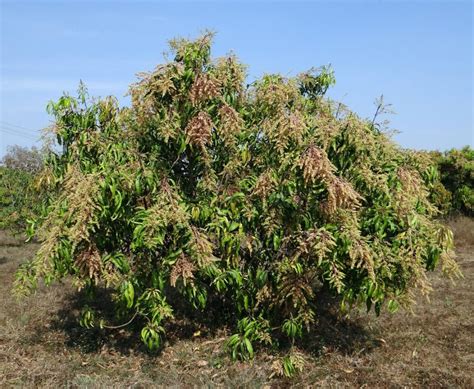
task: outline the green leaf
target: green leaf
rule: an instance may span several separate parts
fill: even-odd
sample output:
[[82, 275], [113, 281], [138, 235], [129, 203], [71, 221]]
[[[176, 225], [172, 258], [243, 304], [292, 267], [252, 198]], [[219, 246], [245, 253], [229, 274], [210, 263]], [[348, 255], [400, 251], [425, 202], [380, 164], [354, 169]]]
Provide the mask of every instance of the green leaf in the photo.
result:
[[251, 343], [248, 338], [244, 338], [244, 342], [245, 342], [248, 354], [250, 358], [253, 358], [254, 354], [253, 348]]

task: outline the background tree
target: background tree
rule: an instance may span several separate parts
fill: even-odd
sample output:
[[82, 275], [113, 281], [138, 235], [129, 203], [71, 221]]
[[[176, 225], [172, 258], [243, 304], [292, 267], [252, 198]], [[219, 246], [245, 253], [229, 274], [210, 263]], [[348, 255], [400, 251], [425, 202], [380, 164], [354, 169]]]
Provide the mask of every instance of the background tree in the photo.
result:
[[437, 152], [432, 153], [440, 171], [440, 178], [441, 182], [450, 193], [450, 212], [460, 212], [468, 216], [474, 216], [474, 151], [470, 146], [466, 146], [460, 150], [452, 149], [443, 153]]
[[43, 167], [45, 155], [45, 150], [40, 150], [35, 147], [29, 148], [16, 145], [8, 147], [6, 155], [1, 159], [1, 165], [7, 168], [12, 169], [17, 169], [31, 174], [35, 174], [39, 172]]
[[44, 195], [35, 184], [39, 173], [42, 169], [44, 164], [45, 152], [34, 147], [31, 149], [19, 146], [13, 146], [8, 148], [7, 153], [0, 162], [0, 228], [9, 228], [19, 232], [25, 229], [28, 221], [38, 217], [42, 203], [44, 199]]

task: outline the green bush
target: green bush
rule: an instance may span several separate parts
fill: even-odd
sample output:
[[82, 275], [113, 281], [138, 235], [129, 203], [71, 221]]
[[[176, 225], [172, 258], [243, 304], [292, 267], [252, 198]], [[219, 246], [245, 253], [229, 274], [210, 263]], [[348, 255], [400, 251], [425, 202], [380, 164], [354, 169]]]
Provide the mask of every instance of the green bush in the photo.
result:
[[44, 197], [42, 192], [38, 189], [36, 180], [42, 167], [43, 161], [43, 153], [35, 148], [30, 149], [17, 146], [9, 148], [7, 154], [2, 158], [0, 169], [0, 229], [8, 228], [17, 232], [22, 231], [27, 227], [28, 220], [32, 220], [40, 215], [41, 208]]
[[[341, 298], [341, 310], [362, 302], [377, 313], [385, 306], [391, 311], [410, 304], [417, 289], [427, 293], [431, 288], [425, 273], [440, 264], [448, 274], [459, 273], [452, 257], [452, 233], [432, 218], [438, 212], [429, 200], [428, 185], [434, 180], [432, 170], [414, 153], [403, 151], [378, 129], [377, 124], [363, 119], [322, 97], [335, 78], [327, 67], [290, 78], [268, 74], [246, 87], [244, 67], [232, 56], [211, 61], [211, 37], [207, 35], [195, 41], [177, 40], [170, 42], [174, 60], [144, 75], [130, 90], [132, 107], [120, 109], [113, 98], [87, 103], [86, 91], [81, 87], [78, 100], [66, 95], [48, 106], [56, 121], [55, 132], [64, 152], [51, 155], [48, 162], [50, 180], [59, 194], [35, 225], [43, 243], [35, 259], [18, 271], [17, 290], [21, 292], [35, 286], [40, 278], [49, 283], [70, 274], [91, 297], [100, 286], [112, 289], [118, 320], [142, 323], [141, 338], [151, 350], [162, 347], [166, 322], [172, 319], [178, 302], [189, 304], [187, 308], [205, 312], [218, 303], [229, 313], [228, 322], [235, 331], [227, 344], [234, 358], [252, 358], [259, 344], [291, 343], [301, 336], [316, 322], [315, 302], [322, 287]], [[81, 322], [86, 327], [110, 325], [95, 310], [86, 307]], [[291, 355], [285, 358], [283, 371], [288, 375], [300, 368], [292, 363], [301, 359]]]
[[457, 149], [452, 149], [443, 153], [439, 152], [433, 152], [432, 154], [440, 172], [440, 178], [441, 182], [449, 193], [450, 198], [445, 200], [449, 203], [449, 211], [462, 213], [468, 216], [474, 216], [474, 151], [469, 145], [459, 150]]

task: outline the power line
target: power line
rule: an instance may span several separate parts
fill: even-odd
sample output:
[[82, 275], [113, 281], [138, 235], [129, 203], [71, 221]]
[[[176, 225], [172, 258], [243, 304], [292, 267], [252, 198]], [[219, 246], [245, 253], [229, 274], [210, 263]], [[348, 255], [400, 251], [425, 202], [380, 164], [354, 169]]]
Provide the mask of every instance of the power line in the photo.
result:
[[29, 133], [27, 133], [13, 129], [5, 127], [0, 127], [0, 130], [7, 133], [19, 136], [23, 136], [29, 138], [33, 138], [35, 139], [40, 138], [40, 134], [36, 135]]
[[0, 132], [2, 132], [6, 134], [19, 136], [22, 137], [37, 141], [41, 137], [36, 137], [31, 134], [23, 133], [19, 131], [10, 129], [4, 127], [0, 127]]
[[9, 127], [14, 127], [24, 131], [32, 132], [36, 132], [39, 130], [36, 130], [24, 127], [24, 126], [19, 125], [0, 120], [1, 125], [3, 126], [5, 125]]
[[4, 134], [6, 134], [15, 136], [15, 135], [23, 139], [27, 139], [32, 141], [37, 142], [39, 141], [39, 138], [36, 138], [13, 133], [5, 132], [1, 130], [0, 131]]
[[0, 127], [6, 129], [20, 133], [20, 134], [31, 135], [35, 136], [40, 133], [40, 130], [25, 130], [15, 127], [14, 127], [11, 125], [4, 124], [0, 124]]

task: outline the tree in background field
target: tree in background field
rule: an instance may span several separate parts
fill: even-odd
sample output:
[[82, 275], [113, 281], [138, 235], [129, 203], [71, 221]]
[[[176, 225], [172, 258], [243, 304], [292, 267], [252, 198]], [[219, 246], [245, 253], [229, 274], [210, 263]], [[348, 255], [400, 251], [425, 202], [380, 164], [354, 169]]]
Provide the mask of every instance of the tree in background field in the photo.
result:
[[450, 211], [455, 211], [460, 212], [468, 216], [474, 216], [474, 151], [469, 145], [459, 150], [452, 149], [443, 153], [439, 152], [432, 153], [440, 171], [440, 178], [441, 182], [450, 193], [451, 198], [450, 205]]
[[45, 150], [40, 150], [35, 147], [28, 148], [15, 145], [9, 147], [6, 154], [1, 161], [1, 165], [7, 168], [20, 170], [31, 174], [35, 174], [40, 172], [43, 168], [45, 155]]
[[19, 146], [13, 146], [8, 149], [7, 153], [2, 159], [0, 163], [0, 228], [9, 228], [17, 231], [21, 231], [25, 229], [28, 221], [38, 217], [44, 198], [44, 194], [35, 185], [35, 180], [42, 169], [44, 165], [45, 151], [33, 147], [31, 149]]

